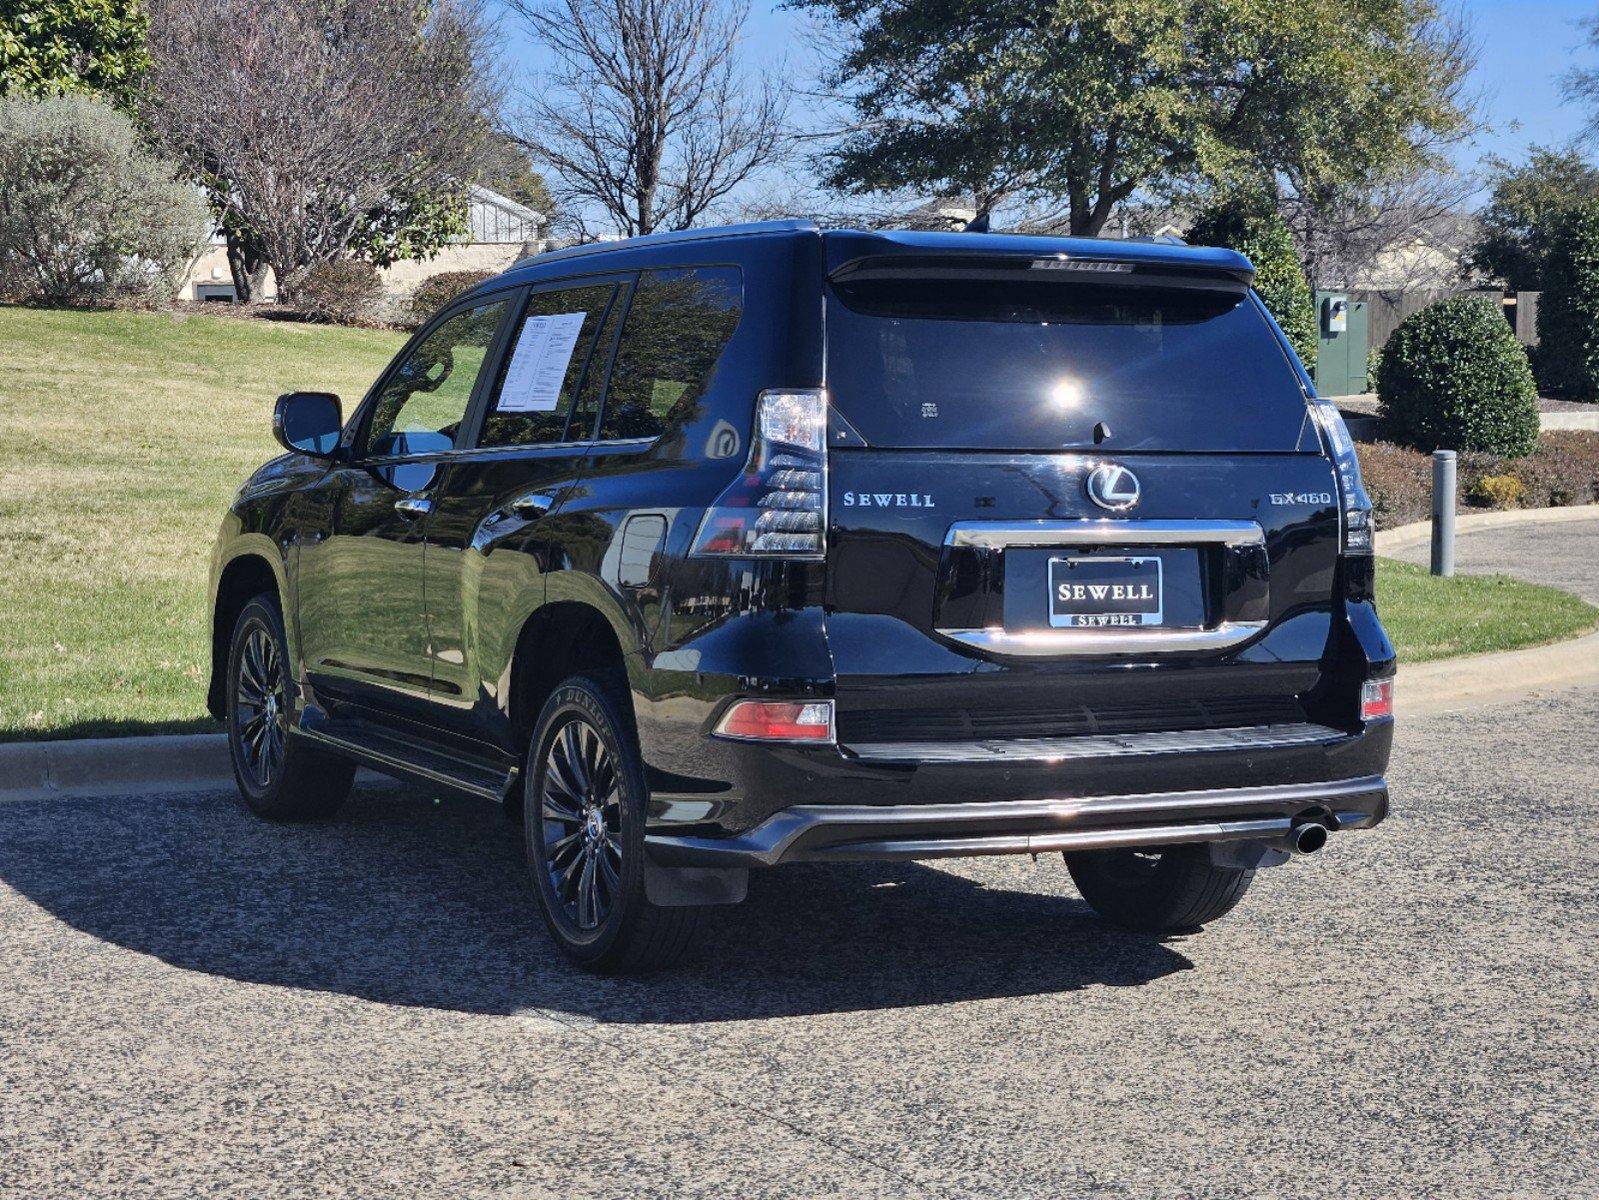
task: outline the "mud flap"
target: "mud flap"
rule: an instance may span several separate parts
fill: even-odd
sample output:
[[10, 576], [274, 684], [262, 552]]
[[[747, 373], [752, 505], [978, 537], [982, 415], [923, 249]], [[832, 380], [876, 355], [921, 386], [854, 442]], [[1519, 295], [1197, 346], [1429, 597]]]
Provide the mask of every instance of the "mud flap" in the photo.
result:
[[748, 868], [670, 867], [657, 864], [646, 855], [644, 867], [645, 896], [651, 904], [664, 907], [734, 904], [742, 902], [747, 895]]

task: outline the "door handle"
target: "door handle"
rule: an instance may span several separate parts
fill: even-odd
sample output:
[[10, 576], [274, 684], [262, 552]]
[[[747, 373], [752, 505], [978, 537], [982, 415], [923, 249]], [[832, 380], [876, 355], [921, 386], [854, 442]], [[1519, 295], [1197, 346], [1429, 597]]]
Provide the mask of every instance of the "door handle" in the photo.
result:
[[524, 519], [535, 519], [546, 514], [555, 505], [555, 498], [545, 494], [531, 494], [517, 497], [510, 502], [509, 508], [515, 515]]
[[394, 509], [404, 518], [408, 520], [414, 520], [428, 515], [432, 510], [433, 504], [430, 498], [418, 496], [406, 496], [394, 502]]

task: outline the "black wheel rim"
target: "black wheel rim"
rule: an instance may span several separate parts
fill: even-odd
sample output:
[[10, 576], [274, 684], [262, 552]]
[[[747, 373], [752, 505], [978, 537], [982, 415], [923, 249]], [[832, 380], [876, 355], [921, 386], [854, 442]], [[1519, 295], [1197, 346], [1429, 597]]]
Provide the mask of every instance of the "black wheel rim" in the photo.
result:
[[235, 734], [246, 771], [260, 788], [270, 786], [282, 762], [288, 715], [287, 694], [277, 641], [267, 629], [257, 626], [249, 630], [241, 647], [235, 699]]
[[554, 900], [566, 919], [580, 931], [591, 932], [602, 927], [619, 899], [622, 867], [621, 782], [614, 758], [596, 728], [580, 717], [572, 717], [557, 729], [548, 746], [542, 770], [539, 824], [543, 863]]

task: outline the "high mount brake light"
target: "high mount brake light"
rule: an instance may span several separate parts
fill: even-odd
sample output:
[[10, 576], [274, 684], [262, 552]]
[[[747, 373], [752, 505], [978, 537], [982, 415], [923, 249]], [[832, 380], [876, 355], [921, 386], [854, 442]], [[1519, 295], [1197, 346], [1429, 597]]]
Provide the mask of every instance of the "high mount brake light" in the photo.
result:
[[772, 741], [829, 742], [833, 740], [833, 703], [829, 700], [808, 702], [784, 701], [741, 700], [729, 708], [716, 725], [715, 733], [724, 737], [745, 740]]
[[827, 485], [826, 436], [827, 402], [825, 390], [765, 390], [757, 399], [754, 443], [743, 474], [728, 487], [705, 513], [691, 551], [694, 555], [819, 559], [826, 553]]
[[1364, 488], [1354, 444], [1342, 416], [1335, 405], [1328, 400], [1316, 399], [1309, 406], [1312, 415], [1324, 437], [1329, 455], [1333, 461], [1337, 482], [1341, 520], [1341, 553], [1348, 555], [1372, 555], [1374, 547], [1374, 533], [1370, 501]]

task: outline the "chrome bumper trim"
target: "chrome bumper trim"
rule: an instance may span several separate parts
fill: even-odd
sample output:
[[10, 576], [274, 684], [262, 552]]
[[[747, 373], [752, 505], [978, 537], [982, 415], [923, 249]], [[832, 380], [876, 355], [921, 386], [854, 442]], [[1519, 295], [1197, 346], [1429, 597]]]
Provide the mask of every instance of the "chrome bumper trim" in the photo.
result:
[[1029, 801], [970, 802], [957, 804], [798, 806], [780, 811], [747, 832], [722, 838], [648, 833], [645, 843], [653, 860], [669, 866], [771, 866], [787, 861], [925, 858], [1034, 853], [1043, 851], [1271, 838], [1287, 833], [1297, 815], [1314, 810], [1328, 815], [1335, 830], [1365, 828], [1380, 822], [1387, 812], [1387, 783], [1380, 775], [1329, 782], [1207, 791]]
[[1045, 762], [1250, 749], [1264, 749], [1327, 743], [1343, 739], [1347, 735], [1334, 728], [1308, 723], [1285, 724], [1204, 730], [1085, 735], [1048, 738], [1035, 737], [929, 742], [851, 743], [841, 746], [843, 752], [863, 761], [904, 763], [1017, 762]]
[[952, 523], [946, 535], [946, 545], [992, 548], [1103, 545], [1128, 546], [1221, 544], [1229, 546], [1264, 546], [1264, 529], [1255, 521], [1102, 519], [1038, 520], [1004, 522], [966, 521]]
[[1265, 631], [1267, 621], [1226, 622], [1212, 629], [1138, 628], [1068, 628], [1014, 632], [998, 629], [937, 629], [941, 636], [992, 655], [1019, 657], [1092, 656], [1226, 650], [1241, 645]]

